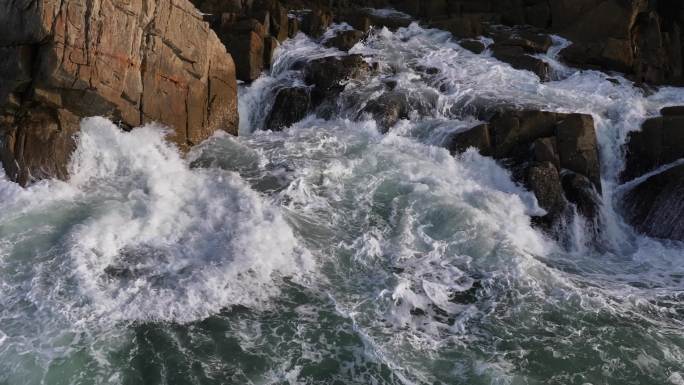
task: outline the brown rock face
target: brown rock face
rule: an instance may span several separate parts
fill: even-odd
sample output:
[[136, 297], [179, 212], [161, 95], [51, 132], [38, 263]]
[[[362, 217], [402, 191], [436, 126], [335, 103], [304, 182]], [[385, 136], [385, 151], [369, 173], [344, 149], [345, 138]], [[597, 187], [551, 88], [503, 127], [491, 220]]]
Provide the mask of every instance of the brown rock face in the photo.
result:
[[87, 2], [72, 0], [39, 0], [26, 7], [19, 1], [3, 2], [0, 6], [0, 46], [5, 54], [0, 59], [0, 112], [6, 116], [1, 126], [7, 160], [14, 159], [16, 164], [5, 167], [18, 169], [15, 176], [25, 183], [35, 178], [54, 176], [65, 177], [63, 170], [73, 145], [72, 135], [78, 130], [77, 117], [105, 115], [128, 126], [136, 126], [151, 121], [158, 121], [173, 128], [172, 140], [183, 148], [199, 143], [219, 128], [235, 134], [237, 130], [237, 90], [234, 65], [231, 57], [194, 7], [187, 0], [95, 0]]

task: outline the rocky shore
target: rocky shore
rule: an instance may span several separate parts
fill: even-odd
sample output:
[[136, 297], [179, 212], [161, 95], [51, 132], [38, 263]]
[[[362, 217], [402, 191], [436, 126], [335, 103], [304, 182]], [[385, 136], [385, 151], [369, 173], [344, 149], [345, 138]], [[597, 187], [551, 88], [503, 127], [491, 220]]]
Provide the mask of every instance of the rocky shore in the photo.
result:
[[[564, 63], [581, 68], [620, 72], [643, 88], [684, 84], [682, 28], [684, 24], [684, 4], [674, 0], [506, 0], [286, 1], [264, 0], [10, 0], [0, 4], [0, 159], [9, 178], [23, 185], [48, 177], [66, 178], [69, 157], [74, 148], [80, 118], [95, 115], [107, 116], [126, 130], [148, 122], [159, 122], [171, 128], [169, 139], [184, 151], [220, 130], [238, 135], [237, 82], [252, 82], [271, 66], [274, 51], [283, 41], [301, 32], [319, 39], [333, 22], [349, 25], [324, 42], [344, 52], [364, 38], [371, 27], [400, 28], [416, 20], [428, 26], [450, 31], [463, 47], [477, 53], [489, 50], [493, 56], [517, 69], [532, 71], [543, 82], [551, 80], [549, 65], [537, 56], [552, 48], [554, 33], [572, 42], [559, 53]], [[517, 109], [507, 106], [488, 106], [480, 118], [485, 122], [450, 138], [449, 148], [455, 155], [472, 147], [508, 166], [516, 180], [534, 192], [547, 215], [533, 219], [540, 227], [550, 231], [566, 224], [572, 207], [599, 229], [601, 196], [603, 189], [595, 124], [592, 116]], [[625, 217], [637, 230], [656, 237], [684, 240], [684, 206], [678, 203], [684, 195], [682, 165], [676, 165], [660, 173], [655, 171], [684, 157], [684, 108], [672, 107], [634, 129], [626, 144], [626, 166], [619, 181], [636, 185], [623, 194]], [[376, 70], [357, 53], [312, 60], [301, 64], [307, 86], [280, 89], [266, 120], [265, 129], [280, 130], [314, 112], [318, 113], [343, 90], [343, 80], [362, 79]], [[385, 132], [415, 108], [415, 102], [393, 92], [389, 83], [385, 92], [358, 116], [371, 115]], [[374, 11], [388, 6], [405, 13]]]

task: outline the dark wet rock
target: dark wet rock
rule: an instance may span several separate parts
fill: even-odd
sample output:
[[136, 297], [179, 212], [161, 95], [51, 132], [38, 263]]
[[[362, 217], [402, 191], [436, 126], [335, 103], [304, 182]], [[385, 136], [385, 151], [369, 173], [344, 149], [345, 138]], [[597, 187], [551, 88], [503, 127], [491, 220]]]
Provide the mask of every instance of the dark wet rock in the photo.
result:
[[593, 118], [589, 115], [581, 114], [570, 114], [563, 117], [556, 127], [556, 138], [560, 164], [563, 169], [567, 169], [587, 177], [594, 185], [597, 191], [601, 192], [602, 188], [601, 183], [601, 179], [598, 146]]
[[665, 107], [661, 109], [661, 115], [666, 116], [684, 116], [684, 106], [668, 106], [670, 107]]
[[301, 31], [313, 37], [320, 37], [332, 23], [333, 19], [333, 14], [329, 9], [322, 7], [315, 7], [302, 13]]
[[310, 89], [303, 87], [292, 87], [279, 90], [275, 98], [274, 104], [266, 120], [266, 129], [275, 131], [279, 131], [303, 119], [307, 115], [310, 110], [311, 106]]
[[490, 155], [497, 159], [512, 172], [513, 178], [525, 185], [536, 196], [540, 206], [548, 212], [546, 216], [533, 218], [533, 223], [543, 229], [551, 231], [566, 220], [569, 214], [567, 210], [566, 200], [576, 204], [581, 215], [593, 219], [597, 214], [600, 201], [597, 197], [601, 190], [600, 172], [597, 141], [592, 117], [588, 115], [570, 114], [531, 110], [503, 110], [496, 113], [487, 124], [479, 125], [469, 130], [456, 134], [450, 138], [448, 148], [454, 153], [465, 151], [469, 147], [475, 147], [484, 155]]
[[454, 37], [459, 38], [474, 38], [483, 35], [484, 31], [482, 23], [485, 19], [480, 14], [474, 14], [472, 15], [468, 15], [456, 16], [448, 19], [432, 21], [430, 24], [431, 27], [445, 30], [451, 32]]
[[638, 231], [653, 237], [684, 241], [684, 199], [684, 165], [679, 165], [647, 179], [633, 188], [624, 195], [622, 202], [623, 210], [626, 219]]
[[368, 103], [361, 112], [361, 115], [366, 114], [370, 114], [377, 124], [381, 132], [385, 133], [401, 119], [407, 119], [408, 117], [410, 107], [406, 95], [395, 92], [388, 92], [375, 99], [368, 102]]
[[371, 71], [370, 65], [366, 63], [361, 55], [347, 55], [342, 57], [336, 56], [326, 57], [310, 61], [305, 68], [305, 79], [307, 83], [314, 86], [312, 94], [312, 100], [314, 104], [319, 104], [325, 100], [330, 100], [345, 88], [344, 81], [354, 79], [359, 79], [369, 75]]
[[273, 55], [275, 50], [278, 46], [278, 41], [275, 37], [271, 36], [267, 36], [264, 40], [264, 56], [263, 61], [265, 67], [270, 67], [273, 61]]
[[264, 50], [265, 26], [255, 19], [251, 19], [236, 21], [223, 17], [221, 26], [217, 30], [218, 36], [228, 49], [235, 61], [237, 79], [250, 82], [259, 77], [264, 69]]
[[300, 19], [293, 15], [288, 15], [288, 37], [292, 38], [294, 37], [300, 32], [301, 28], [300, 23], [301, 25]]
[[471, 147], [476, 148], [484, 156], [490, 156], [492, 153], [492, 144], [490, 132], [490, 128], [488, 124], [481, 124], [465, 131], [455, 134], [450, 140], [448, 146], [449, 150], [453, 153], [461, 153]]
[[547, 34], [541, 33], [534, 29], [512, 28], [492, 28], [488, 33], [494, 40], [496, 45], [503, 46], [513, 46], [522, 48], [525, 52], [530, 54], [541, 53], [546, 53], [553, 44], [551, 37]]
[[508, 110], [496, 114], [491, 120], [491, 124], [495, 146], [494, 155], [497, 158], [510, 158], [525, 159], [529, 158], [529, 149], [534, 141], [540, 138], [555, 137], [555, 129], [561, 115], [553, 112], [530, 110]]
[[557, 141], [555, 137], [550, 137], [546, 138], [540, 138], [535, 141], [533, 145], [534, 157], [535, 161], [540, 162], [549, 162], [555, 166], [559, 170], [561, 168], [557, 145]]
[[481, 40], [468, 39], [464, 39], [459, 41], [459, 45], [464, 48], [476, 54], [478, 54], [483, 53], [486, 48], [485, 44], [480, 41]]
[[549, 65], [542, 60], [529, 55], [525, 51], [523, 47], [517, 46], [493, 44], [491, 48], [494, 57], [499, 60], [510, 64], [514, 69], [530, 71], [539, 77], [541, 81], [546, 81], [550, 80]]
[[627, 140], [627, 145], [625, 169], [621, 175], [621, 180], [626, 181], [638, 177], [663, 165], [668, 164], [684, 157], [684, 115], [675, 115], [676, 109], [665, 110], [666, 116], [649, 119], [642, 125], [641, 131], [630, 133]]
[[355, 45], [362, 40], [366, 33], [356, 30], [343, 30], [345, 31], [340, 31], [332, 38], [324, 42], [324, 45], [328, 47], [334, 47], [342, 51], [348, 51]]
[[596, 189], [594, 184], [590, 179], [583, 175], [573, 172], [564, 172], [562, 176], [562, 184], [566, 199], [577, 207], [578, 211], [583, 217], [593, 219], [598, 217], [598, 213], [601, 201], [599, 193]]
[[535, 218], [535, 223], [549, 229], [563, 216], [566, 208], [566, 202], [559, 172], [557, 167], [552, 162], [537, 162], [527, 168], [525, 178], [525, 184], [528, 189], [535, 194], [540, 207], [548, 213], [544, 217]]

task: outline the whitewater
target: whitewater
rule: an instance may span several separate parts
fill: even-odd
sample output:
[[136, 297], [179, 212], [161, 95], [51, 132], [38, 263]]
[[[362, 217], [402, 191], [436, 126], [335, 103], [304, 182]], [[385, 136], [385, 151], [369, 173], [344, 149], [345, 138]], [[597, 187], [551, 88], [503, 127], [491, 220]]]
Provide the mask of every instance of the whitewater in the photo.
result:
[[[378, 69], [369, 80], [349, 82], [325, 115], [311, 115], [280, 132], [261, 130], [279, 88], [304, 85], [301, 62], [344, 53], [321, 43], [347, 25], [335, 25], [318, 41], [301, 34], [278, 47], [271, 71], [239, 91], [240, 136], [217, 134], [184, 156], [167, 140], [165, 128], [151, 123], [126, 133], [101, 116], [83, 119], [67, 181], [45, 180], [24, 188], [0, 178], [0, 384], [684, 384], [684, 244], [640, 236], [621, 220], [620, 197], [628, 187], [619, 183], [627, 135], [666, 106], [684, 104], [684, 88], [641, 89], [619, 74], [569, 68], [557, 60], [557, 53], [570, 43], [556, 36], [550, 53], [538, 56], [552, 67], [552, 81], [543, 83], [532, 73], [514, 69], [485, 52], [478, 55], [461, 48], [449, 33], [412, 24], [398, 30], [376, 29], [349, 52], [362, 55]], [[473, 149], [453, 157], [444, 146], [450, 135], [477, 125], [480, 111], [504, 106], [591, 114], [597, 126], [604, 188], [600, 235], [577, 216], [568, 230], [570, 243], [560, 243], [531, 225], [531, 216], [542, 214], [533, 194], [514, 182], [509, 171]], [[382, 135], [375, 121], [359, 112], [390, 83], [411, 101], [411, 115]]]

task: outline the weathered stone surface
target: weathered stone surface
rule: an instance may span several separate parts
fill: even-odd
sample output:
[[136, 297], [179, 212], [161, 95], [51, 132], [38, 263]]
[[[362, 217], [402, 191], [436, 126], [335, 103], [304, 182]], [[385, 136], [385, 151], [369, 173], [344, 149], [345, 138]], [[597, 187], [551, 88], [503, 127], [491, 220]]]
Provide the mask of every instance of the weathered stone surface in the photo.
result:
[[525, 179], [525, 184], [530, 191], [534, 193], [537, 199], [539, 206], [547, 212], [545, 216], [536, 219], [536, 223], [544, 226], [545, 228], [550, 229], [562, 216], [567, 206], [562, 187], [559, 172], [555, 165], [549, 162], [535, 163], [527, 169]]
[[[69, 116], [105, 115], [132, 127], [151, 121], [159, 121], [174, 128], [171, 139], [184, 148], [200, 142], [219, 128], [236, 134], [237, 126], [237, 91], [234, 63], [219, 40], [192, 5], [187, 0], [161, 0], [147, 1], [95, 0], [87, 2], [72, 0], [39, 0], [26, 7], [20, 2], [2, 2], [0, 14], [0, 34], [6, 55], [0, 58], [0, 96], [4, 113], [14, 114], [17, 106], [8, 105], [12, 95], [21, 94], [21, 112], [3, 131], [1, 135], [42, 139], [31, 142], [40, 147], [43, 139], [55, 142], [55, 154], [36, 150], [25, 145], [13, 154], [23, 160], [16, 163], [25, 168], [17, 175], [31, 174], [23, 180], [51, 175], [64, 176], [59, 170], [64, 164], [59, 148], [68, 148], [58, 142], [71, 140], [70, 134], [78, 128]], [[43, 121], [48, 127], [61, 127], [57, 130], [36, 132], [37, 121]], [[51, 169], [44, 166], [51, 162], [56, 163]]]
[[281, 89], [276, 95], [274, 104], [266, 121], [266, 129], [275, 131], [279, 131], [288, 126], [299, 121], [305, 117], [310, 109], [311, 105], [310, 90], [304, 87], [293, 87]]
[[464, 48], [476, 54], [478, 54], [482, 53], [486, 49], [485, 45], [481, 41], [472, 39], [464, 39], [459, 41], [459, 45]]
[[680, 165], [659, 174], [650, 177], [626, 193], [623, 199], [623, 209], [626, 220], [630, 223], [640, 232], [655, 237], [684, 241], [684, 199], [684, 165]]
[[368, 103], [361, 112], [361, 114], [370, 114], [377, 123], [381, 132], [385, 133], [401, 119], [405, 119], [408, 118], [409, 110], [410, 108], [407, 96], [396, 92], [383, 93], [379, 98], [369, 101]]
[[452, 136], [447, 147], [454, 153], [464, 151], [469, 147], [475, 147], [485, 156], [490, 155], [499, 160], [511, 170], [513, 177], [535, 193], [541, 207], [549, 213], [545, 217], [534, 218], [535, 224], [550, 231], [557, 224], [562, 222], [568, 214], [566, 210], [566, 199], [576, 205], [580, 214], [593, 220], [597, 215], [600, 203], [601, 183], [597, 141], [592, 117], [588, 115], [529, 110], [503, 110], [494, 115], [488, 124], [483, 124]]
[[516, 69], [530, 71], [539, 77], [541, 81], [548, 81], [550, 78], [549, 71], [549, 65], [540, 59], [536, 58], [525, 53], [525, 49], [521, 46], [503, 45], [495, 44], [491, 47], [494, 58], [509, 64]]
[[328, 47], [334, 47], [342, 51], [348, 51], [355, 45], [362, 40], [365, 34], [363, 32], [356, 30], [344, 30], [338, 32], [334, 37], [324, 42], [324, 45]]
[[654, 84], [684, 84], [683, 44], [684, 2], [673, 0], [456, 0], [447, 1], [446, 10], [441, 1], [394, 0], [394, 4], [400, 9], [437, 27], [451, 32], [457, 37], [472, 37], [482, 34], [483, 24], [504, 24], [512, 26], [530, 25], [568, 38], [574, 43], [562, 52], [561, 56], [571, 64], [583, 67], [625, 72], [637, 81]]
[[321, 7], [315, 7], [312, 9], [303, 13], [301, 28], [302, 31], [307, 34], [314, 37], [318, 37], [322, 35], [328, 27], [332, 24], [333, 18], [332, 12], [325, 8]]
[[546, 138], [540, 138], [535, 141], [533, 145], [534, 159], [538, 162], [549, 162], [555, 166], [556, 168], [560, 170], [561, 166], [558, 152], [557, 141], [555, 137], [550, 137]]
[[79, 117], [64, 109], [55, 109], [47, 107], [36, 107], [28, 112], [11, 125], [0, 124], [0, 129], [4, 133], [2, 162], [8, 177], [24, 185], [39, 179], [54, 177], [64, 179], [68, 177], [67, 167], [71, 154], [75, 148], [73, 137], [77, 132], [79, 127]]
[[259, 77], [264, 69], [264, 50], [265, 26], [255, 19], [250, 19], [235, 21], [228, 17], [223, 17], [221, 24], [217, 31], [218, 35], [231, 54], [235, 61], [236, 73], [237, 78], [246, 82], [250, 82]]
[[562, 175], [562, 182], [563, 190], [568, 201], [574, 204], [577, 208], [579, 214], [586, 218], [593, 219], [597, 218], [601, 202], [599, 193], [596, 189], [595, 185], [590, 179], [583, 175], [573, 172], [567, 172]]
[[307, 83], [313, 85], [312, 99], [315, 103], [319, 103], [324, 100], [332, 98], [344, 89], [344, 80], [357, 79], [370, 74], [371, 68], [363, 59], [362, 55], [347, 55], [339, 57], [337, 56], [326, 57], [310, 61], [306, 66], [305, 71], [305, 79]]
[[265, 67], [270, 67], [273, 61], [274, 50], [278, 47], [278, 41], [275, 37], [271, 36], [267, 36], [264, 40], [264, 54], [263, 61]]
[[561, 167], [582, 175], [587, 177], [594, 185], [597, 191], [601, 192], [602, 189], [597, 139], [593, 119], [590, 115], [580, 114], [571, 114], [564, 117], [556, 126], [556, 138], [559, 157]]
[[668, 164], [684, 157], [684, 115], [674, 115], [675, 110], [665, 110], [666, 116], [649, 119], [642, 125], [641, 131], [633, 132], [628, 135], [625, 169], [621, 175], [621, 180], [626, 181], [642, 175], [663, 165]]
[[470, 129], [456, 134], [450, 139], [448, 147], [452, 153], [459, 153], [463, 152], [469, 148], [472, 147], [476, 148], [483, 156], [491, 156], [492, 152], [492, 143], [489, 124], [480, 124]]

